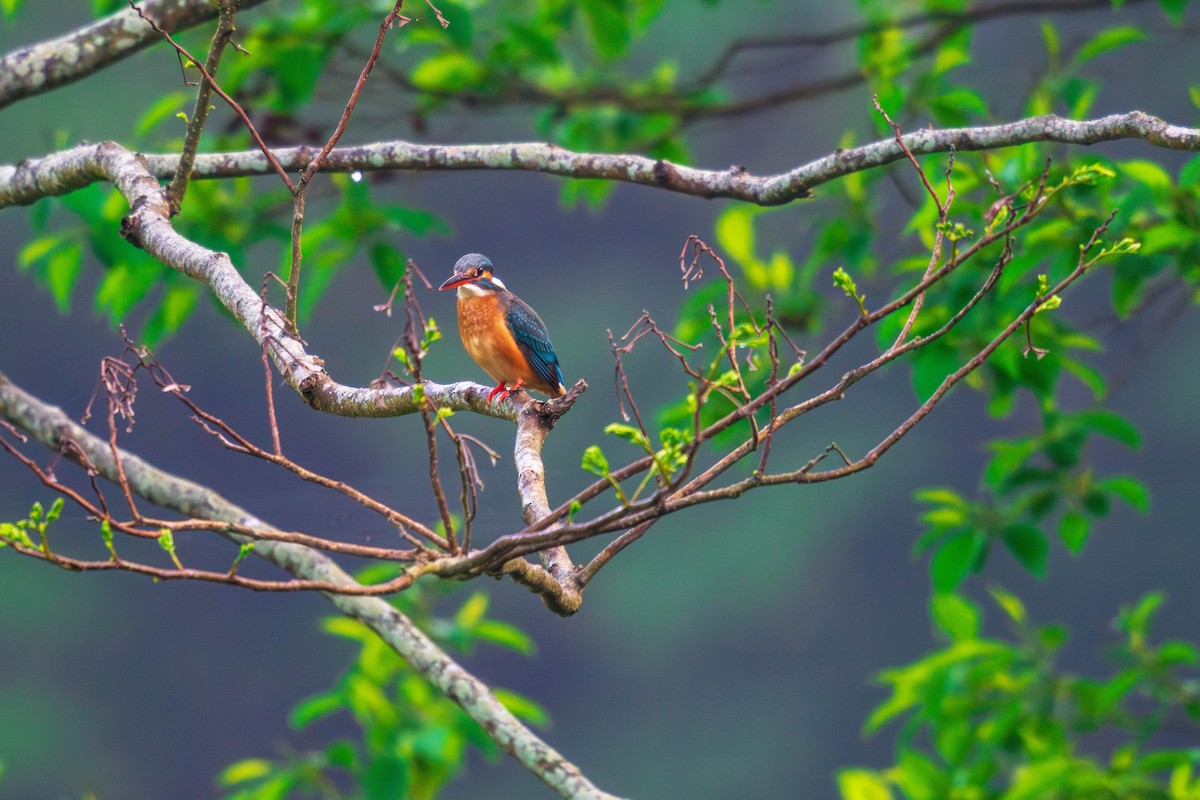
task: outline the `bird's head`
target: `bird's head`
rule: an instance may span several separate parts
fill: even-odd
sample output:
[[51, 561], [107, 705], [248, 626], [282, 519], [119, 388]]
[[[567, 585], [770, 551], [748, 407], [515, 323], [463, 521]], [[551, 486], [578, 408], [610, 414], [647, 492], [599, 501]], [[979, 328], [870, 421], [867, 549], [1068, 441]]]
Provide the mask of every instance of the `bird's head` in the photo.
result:
[[445, 290], [456, 288], [462, 293], [482, 295], [496, 292], [505, 288], [504, 284], [493, 276], [493, 265], [487, 257], [477, 253], [472, 253], [463, 256], [456, 262], [453, 275], [438, 288]]

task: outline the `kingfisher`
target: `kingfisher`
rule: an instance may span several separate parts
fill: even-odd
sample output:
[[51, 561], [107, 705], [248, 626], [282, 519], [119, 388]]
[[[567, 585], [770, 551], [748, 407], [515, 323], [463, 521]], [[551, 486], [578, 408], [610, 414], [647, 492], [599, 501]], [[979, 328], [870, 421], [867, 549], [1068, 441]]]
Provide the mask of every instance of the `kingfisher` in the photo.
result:
[[502, 401], [513, 391], [525, 387], [555, 397], [565, 395], [563, 376], [545, 324], [531, 307], [507, 289], [502, 281], [494, 276], [493, 263], [486, 257], [476, 252], [461, 257], [454, 266], [454, 274], [440, 286], [441, 290], [456, 289], [459, 333], [465, 349], [473, 359], [498, 385], [487, 394], [489, 403], [497, 394]]

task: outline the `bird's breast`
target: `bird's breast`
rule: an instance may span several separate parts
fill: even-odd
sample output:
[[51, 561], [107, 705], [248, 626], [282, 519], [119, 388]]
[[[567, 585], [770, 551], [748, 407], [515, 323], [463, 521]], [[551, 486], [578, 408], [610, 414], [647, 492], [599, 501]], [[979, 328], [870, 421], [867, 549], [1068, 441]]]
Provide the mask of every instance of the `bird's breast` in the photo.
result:
[[527, 365], [505, 323], [504, 312], [495, 293], [481, 296], [464, 293], [459, 295], [457, 305], [459, 331], [464, 347], [470, 356], [496, 381], [511, 384], [522, 378], [529, 382]]

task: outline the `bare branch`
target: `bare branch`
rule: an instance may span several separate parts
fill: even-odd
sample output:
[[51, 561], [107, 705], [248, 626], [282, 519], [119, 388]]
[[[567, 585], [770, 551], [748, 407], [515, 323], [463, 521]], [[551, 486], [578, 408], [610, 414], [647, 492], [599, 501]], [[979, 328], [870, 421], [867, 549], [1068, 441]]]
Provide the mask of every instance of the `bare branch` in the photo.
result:
[[[190, 178], [195, 156], [209, 112], [212, 87], [208, 80], [200, 82], [192, 115], [189, 120], [179, 164], [166, 192], [173, 215], [179, 212]], [[222, 0], [219, 4], [218, 24], [205, 63], [204, 75], [216, 76], [223, 52], [235, 29], [234, 22], [233, 4]]]
[[[160, 36], [140, 21], [135, 10], [125, 9], [57, 38], [19, 49], [0, 57], [0, 108], [30, 96], [43, 93], [88, 76], [159, 41]], [[217, 6], [209, 0], [143, 0], [140, 4], [141, 10], [163, 30], [180, 32], [218, 16]], [[265, 0], [232, 0], [234, 9], [246, 9], [262, 4]]]
[[[441, 650], [400, 611], [377, 597], [350, 596], [372, 588], [361, 586], [325, 555], [298, 544], [260, 541], [253, 552], [302, 580], [331, 585], [327, 598], [343, 613], [369, 626], [419, 673], [463, 708], [497, 744], [563, 797], [591, 800], [616, 800], [613, 796], [597, 788], [570, 762], [543, 741], [501, 704], [486, 686]], [[158, 469], [130, 453], [120, 451], [118, 457], [134, 491], [148, 501], [187, 515], [273, 531], [272, 527], [211, 490]], [[65, 441], [71, 441], [107, 479], [115, 480], [117, 468], [107, 443], [76, 424], [62, 412], [29, 395], [0, 375], [0, 415], [54, 451], [61, 451]]]
[[[357, 104], [366, 81], [377, 61], [387, 32], [398, 20], [401, 27], [410, 20], [399, 14], [404, 0], [397, 0], [381, 24], [376, 40], [333, 133], [315, 157], [308, 163], [295, 186], [289, 183], [294, 195], [291, 241], [291, 264], [287, 284], [287, 298], [285, 316], [289, 331], [297, 335], [297, 307], [302, 259], [301, 233], [303, 223], [306, 191], [314, 175], [321, 167], [326, 157], [340, 139]], [[264, 148], [264, 154], [273, 157]]]
[[281, 178], [290, 191], [295, 192], [295, 185], [279, 163], [242, 106], [222, 89], [204, 65], [174, 40], [168, 32], [164, 30], [151, 19], [136, 5], [135, 0], [127, 0], [132, 10], [157, 33], [163, 37], [177, 52], [180, 56], [188, 59], [201, 73], [204, 79], [204, 84], [221, 97], [242, 121], [262, 154]]
[[[720, 171], [697, 169], [631, 154], [580, 153], [539, 142], [439, 146], [416, 144], [399, 140], [331, 150], [323, 169], [334, 172], [416, 170], [508, 170], [531, 171], [572, 178], [597, 178], [639, 184], [704, 198], [727, 197], [770, 207], [810, 196], [813, 188], [853, 173], [889, 164], [907, 157], [895, 138], [839, 151], [783, 173], [756, 177], [739, 166]], [[1200, 129], [1175, 126], [1137, 110], [1092, 120], [1072, 121], [1051, 114], [1005, 124], [970, 128], [919, 130], [902, 136], [903, 144], [915, 155], [950, 151], [980, 151], [1047, 141], [1086, 146], [1101, 142], [1132, 139], [1170, 150], [1200, 151]], [[112, 144], [85, 145], [13, 166], [0, 166], [0, 207], [29, 204], [44, 197], [65, 194], [106, 178], [99, 152]], [[273, 168], [258, 151], [197, 155], [194, 179], [268, 174]], [[275, 155], [284, 169], [301, 169], [310, 164], [316, 149], [306, 146], [276, 150]], [[152, 176], [169, 178], [179, 161], [176, 154], [145, 156], [146, 166]]]

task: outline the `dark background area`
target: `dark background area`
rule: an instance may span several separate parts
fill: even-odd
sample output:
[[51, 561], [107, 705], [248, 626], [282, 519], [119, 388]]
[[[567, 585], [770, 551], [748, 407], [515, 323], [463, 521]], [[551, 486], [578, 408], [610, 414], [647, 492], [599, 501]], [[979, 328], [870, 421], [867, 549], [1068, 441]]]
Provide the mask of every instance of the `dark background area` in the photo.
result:
[[[837, 767], [885, 763], [888, 736], [864, 740], [859, 726], [883, 695], [871, 675], [930, 649], [925, 565], [910, 554], [920, 530], [912, 490], [934, 484], [974, 492], [987, 438], [1034, 427], [1036, 410], [1026, 401], [1005, 421], [988, 418], [979, 396], [962, 386], [876, 467], [847, 481], [765, 491], [669, 517], [599, 575], [580, 613], [567, 621], [547, 613], [538, 599], [513, 584], [477, 581], [450, 597], [448, 608], [485, 587], [495, 614], [532, 633], [540, 648], [532, 659], [485, 647], [463, 661], [480, 679], [532, 696], [552, 712], [544, 737], [608, 792], [639, 798], [832, 795]], [[328, 686], [353, 654], [349, 643], [318, 633], [317, 621], [332, 610], [320, 596], [257, 594], [227, 587], [151, 581], [123, 574], [74, 575], [0, 552], [0, 758], [7, 767], [0, 790], [4, 798], [214, 797], [213, 775], [234, 760], [318, 744], [349, 729], [331, 719], [298, 734], [287, 729], [286, 713], [297, 700]], [[712, 221], [725, 204], [622, 185], [603, 211], [561, 210], [558, 180], [541, 175], [477, 173], [397, 176], [377, 196], [432, 211], [452, 224], [450, 236], [397, 242], [437, 281], [464, 251], [486, 252], [507, 284], [539, 310], [551, 329], [569, 383], [584, 376], [592, 387], [553, 433], [545, 452], [551, 503], [588, 483], [579, 455], [618, 414], [605, 329], [621, 334], [645, 308], [666, 322], [683, 299], [676, 256], [689, 233], [711, 240]], [[1102, 334], [1110, 347], [1097, 362], [1129, 376], [1113, 391], [1113, 406], [1140, 426], [1145, 442], [1137, 454], [1106, 444], [1094, 449], [1099, 473], [1135, 472], [1152, 486], [1153, 508], [1145, 517], [1120, 506], [1100, 524], [1078, 560], [1054, 543], [1048, 581], [1040, 584], [999, 553], [985, 576], [1027, 599], [1034, 619], [1072, 625], [1066, 663], [1083, 672], [1098, 670], [1116, 609], [1154, 587], [1170, 592], [1157, 632], [1197, 639], [1197, 508], [1200, 317], [1193, 308], [1166, 331], [1150, 315]], [[29, 230], [23, 211], [0, 213], [0, 367], [15, 383], [79, 417], [97, 381], [100, 359], [124, 346], [90, 306], [100, 268], [92, 261], [66, 317], [15, 261]], [[210, 486], [275, 524], [372, 544], [390, 544], [388, 530], [337, 497], [223, 450], [189, 421], [184, 410], [147, 386], [125, 446], [155, 464]], [[276, 383], [285, 452], [300, 463], [357, 486], [417, 516], [435, 516], [423, 484], [425, 435], [415, 419], [351, 420], [314, 413]], [[121, 139], [151, 92], [178, 86], [176, 58], [160, 46], [93, 78], [0, 111], [0, 163], [10, 163], [82, 140]], [[768, 115], [700, 124], [691, 132], [696, 165], [717, 168], [739, 162], [758, 174], [785, 170], [833, 150], [846, 127], [869, 139], [870, 92], [863, 87]], [[160, 358], [200, 405], [265, 442], [263, 374], [255, 344], [204, 301], [182, 333], [159, 348]], [[364, 263], [346, 266], [302, 333], [337, 381], [362, 385], [377, 375], [401, 323], [370, 310], [386, 296]], [[1188, 27], [1099, 63], [1106, 82], [1096, 114], [1138, 108], [1180, 124], [1197, 123], [1180, 76], [1200, 74], [1194, 12]], [[684, 68], [699, 68], [731, 38], [754, 32], [827, 28], [850, 19], [850, 4], [782, 2], [771, 4], [684, 5], [659, 22], [643, 54], [680, 40], [705, 44], [680, 50]], [[804, 422], [777, 446], [779, 462], [802, 463], [833, 441], [859, 454], [893, 429], [915, 405], [905, 369], [893, 368]], [[1036, 15], [980, 27], [975, 74], [998, 119], [1013, 119], [1042, 61]], [[459, 415], [455, 423], [506, 454], [499, 467], [486, 469], [480, 541], [519, 527], [509, 423]], [[549, 796], [548, 790], [510, 758], [488, 765], [473, 754], [465, 776], [444, 794], [448, 798]], [[0, 28], [0, 52], [68, 30], [86, 20], [78, 2], [31, 3], [15, 25]], [[484, 379], [453, 334], [453, 297], [431, 294], [421, 302], [449, 333], [428, 362], [432, 380]], [[428, 142], [531, 139], [522, 117], [513, 113], [478, 123], [455, 115], [433, 126]], [[388, 114], [390, 86], [374, 83], [344, 142], [413, 136]], [[630, 361], [635, 389], [647, 409], [678, 395], [683, 385], [649, 348]], [[32, 499], [53, 499], [18, 463], [0, 458], [0, 519], [23, 518]], [[850, 65], [848, 53], [763, 58], [746, 85], [782, 80], [799, 69], [824, 74]], [[766, 246], [803, 247], [816, 199], [771, 215]], [[1083, 318], [1103, 307], [1108, 277], [1096, 274], [1066, 300]], [[99, 541], [94, 525], [69, 511], [52, 531], [57, 541]], [[227, 545], [197, 536], [180, 545], [183, 560], [228, 559]], [[1180, 156], [1138, 142], [1096, 149], [1177, 166]], [[322, 95], [339, 104], [360, 65], [347, 63], [323, 77]], [[279, 254], [263, 247], [248, 275], [276, 268]], [[814, 380], [818, 392], [852, 363], [852, 353]], [[1100, 28], [1099, 15], [1068, 21], [1077, 30]], [[1155, 30], [1167, 23], [1149, 6], [1142, 15]], [[283, 194], [276, 179], [263, 178], [259, 190]], [[577, 546], [576, 561], [603, 544]], [[1082, 389], [1066, 406], [1088, 402]]]

